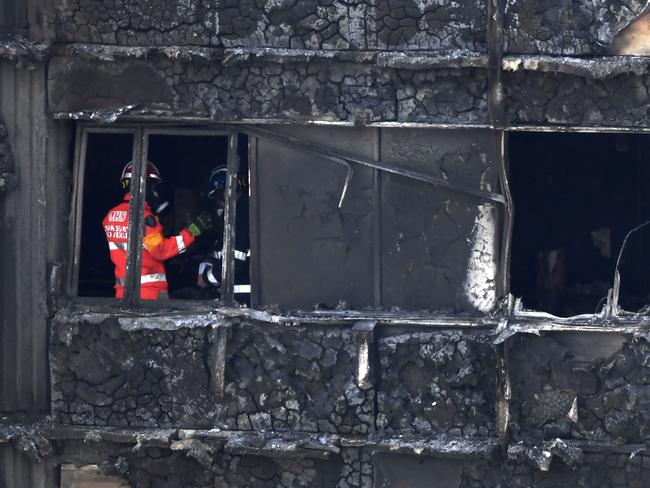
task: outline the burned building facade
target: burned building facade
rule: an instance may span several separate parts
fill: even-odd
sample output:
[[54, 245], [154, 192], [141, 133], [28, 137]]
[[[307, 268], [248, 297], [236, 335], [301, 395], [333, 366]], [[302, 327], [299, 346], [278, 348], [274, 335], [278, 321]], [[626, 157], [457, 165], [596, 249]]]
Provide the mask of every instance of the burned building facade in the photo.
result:
[[[1, 5], [0, 87], [0, 486], [11, 488], [105, 486], [279, 488], [643, 486], [650, 470], [649, 318], [645, 223], [650, 219], [648, 132], [650, 127], [645, 3], [634, 0], [475, 0], [469, 1], [343, 0], [4, 0]], [[164, 218], [167, 229], [179, 230], [205, 203], [200, 196], [211, 169], [227, 166], [223, 225], [165, 265], [171, 301], [140, 301], [142, 250], [147, 160], [159, 166], [174, 210]], [[113, 298], [115, 279], [101, 218], [121, 199], [120, 172], [132, 160], [131, 225], [118, 230], [128, 242], [124, 300]], [[219, 290], [196, 286], [197, 266], [206, 252], [224, 255]], [[236, 273], [243, 255], [248, 269], [246, 295]]]

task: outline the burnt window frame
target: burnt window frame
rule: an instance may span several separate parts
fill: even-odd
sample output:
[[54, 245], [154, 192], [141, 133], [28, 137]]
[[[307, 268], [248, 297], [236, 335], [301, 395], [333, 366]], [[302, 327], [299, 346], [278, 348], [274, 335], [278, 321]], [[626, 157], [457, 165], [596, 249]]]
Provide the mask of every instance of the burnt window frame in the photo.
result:
[[625, 242], [632, 232], [650, 222], [646, 220], [639, 226], [629, 229], [621, 246], [615, 254], [617, 258], [613, 274], [608, 282], [610, 286], [606, 295], [602, 297], [597, 309], [592, 312], [563, 316], [555, 315], [540, 308], [526, 306], [521, 298], [514, 295], [511, 285], [512, 247], [514, 224], [516, 216], [516, 209], [512, 192], [511, 173], [510, 136], [518, 133], [537, 134], [556, 134], [560, 133], [571, 134], [614, 135], [618, 134], [650, 137], [650, 128], [644, 127], [606, 126], [584, 126], [521, 125], [504, 128], [502, 132], [502, 179], [508, 203], [507, 219], [505, 223], [502, 235], [504, 267], [504, 297], [508, 297], [507, 308], [510, 316], [526, 319], [543, 319], [552, 321], [551, 329], [556, 326], [567, 326], [590, 327], [595, 325], [599, 327], [604, 323], [611, 324], [611, 320], [620, 321], [628, 320], [632, 317], [645, 317], [649, 316], [622, 307], [620, 301], [621, 276], [618, 267]]
[[[236, 220], [236, 188], [239, 166], [238, 143], [240, 133], [233, 128], [197, 126], [161, 125], [150, 123], [122, 123], [111, 126], [102, 125], [89, 122], [78, 122], [76, 130], [73, 165], [72, 190], [69, 233], [71, 245], [71, 253], [66, 295], [79, 302], [89, 302], [114, 303], [128, 308], [141, 307], [165, 308], [169, 306], [169, 301], [145, 300], [140, 299], [140, 272], [142, 257], [142, 243], [144, 236], [144, 201], [146, 190], [146, 162], [148, 158], [149, 144], [151, 135], [228, 137], [227, 168], [227, 179], [225, 199], [223, 246], [221, 255], [229, 257], [222, 261], [220, 306], [234, 306], [234, 284]], [[133, 174], [131, 181], [131, 198], [129, 204], [130, 219], [127, 243], [127, 254], [124, 298], [106, 297], [85, 297], [79, 295], [79, 283], [81, 248], [83, 240], [82, 231], [84, 204], [84, 187], [87, 165], [88, 138], [89, 134], [130, 134], [133, 138], [132, 148]], [[182, 300], [173, 300], [174, 304], [188, 301], [194, 304], [207, 303], [215, 303], [211, 300]]]

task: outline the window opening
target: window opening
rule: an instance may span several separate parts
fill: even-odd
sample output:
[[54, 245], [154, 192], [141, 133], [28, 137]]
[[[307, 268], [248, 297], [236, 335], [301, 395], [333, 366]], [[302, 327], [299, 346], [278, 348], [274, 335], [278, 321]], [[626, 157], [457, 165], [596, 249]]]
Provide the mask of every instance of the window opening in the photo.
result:
[[[153, 210], [159, 217], [166, 238], [180, 234], [197, 215], [208, 214], [212, 225], [180, 254], [165, 261], [165, 271], [171, 299], [221, 299], [222, 285], [222, 256], [224, 236], [225, 187], [227, 182], [228, 136], [206, 136], [159, 134], [153, 133], [148, 136], [147, 158], [156, 165], [163, 178], [158, 202], [149, 202]], [[247, 142], [244, 137], [236, 150], [242, 163], [237, 176], [237, 214], [235, 238], [235, 290], [239, 292], [246, 289], [246, 293], [238, 293], [236, 297], [240, 303], [250, 304], [250, 300], [248, 218], [248, 177]], [[153, 209], [160, 205], [165, 205], [158, 213]]]
[[[234, 290], [237, 303], [250, 305], [250, 279], [248, 137], [231, 137], [229, 132], [197, 129], [141, 129], [89, 128], [82, 126], [79, 131], [76, 168], [74, 237], [75, 247], [72, 290], [85, 297], [140, 297], [144, 299], [221, 299], [224, 292], [224, 230], [230, 154], [235, 156], [238, 163], [233, 196], [239, 211], [232, 213], [230, 230], [234, 243], [231, 254], [234, 260], [230, 296]], [[132, 212], [139, 204], [143, 209], [140, 215]], [[128, 269], [131, 264], [138, 272], [131, 275]]]
[[[637, 134], [525, 133], [511, 133], [509, 141], [510, 178], [515, 210], [512, 247], [511, 290], [514, 295], [523, 297], [524, 307], [541, 310], [560, 316], [599, 312], [613, 283], [614, 271], [621, 246], [629, 231], [650, 219], [650, 192], [646, 189], [650, 171], [646, 160], [650, 142], [646, 136]], [[644, 226], [629, 236], [620, 264], [620, 306], [628, 310], [636, 310], [650, 302], [650, 262], [647, 250], [650, 243], [650, 226]]]

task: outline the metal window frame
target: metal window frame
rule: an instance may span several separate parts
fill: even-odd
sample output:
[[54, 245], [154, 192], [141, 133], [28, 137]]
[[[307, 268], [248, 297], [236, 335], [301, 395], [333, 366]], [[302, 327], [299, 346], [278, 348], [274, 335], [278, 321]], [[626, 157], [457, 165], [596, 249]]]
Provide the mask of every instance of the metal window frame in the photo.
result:
[[72, 250], [70, 271], [67, 282], [66, 295], [78, 298], [78, 289], [82, 238], [83, 202], [87, 158], [88, 134], [131, 134], [133, 138], [132, 159], [136, 160], [136, 146], [135, 141], [137, 137], [138, 126], [133, 124], [125, 124], [118, 127], [103, 127], [92, 124], [78, 123], [76, 130], [72, 189], [71, 212], [69, 230], [69, 240]]
[[[223, 254], [229, 259], [223, 259], [222, 274], [222, 302], [228, 306], [234, 305], [234, 257], [236, 229], [236, 204], [235, 200], [237, 179], [235, 175], [239, 168], [238, 145], [238, 133], [235, 128], [223, 127], [156, 126], [152, 124], [144, 123], [133, 124], [127, 123], [109, 127], [87, 122], [82, 122], [77, 125], [74, 159], [71, 213], [69, 232], [71, 247], [70, 271], [67, 283], [67, 295], [80, 302], [114, 301], [128, 308], [144, 306], [158, 308], [162, 308], [169, 305], [153, 300], [140, 300], [140, 273], [142, 258], [142, 245], [144, 234], [144, 200], [146, 192], [146, 162], [148, 158], [150, 136], [162, 135], [188, 137], [197, 136], [228, 137], [228, 185], [226, 191], [226, 205], [224, 221]], [[133, 176], [131, 181], [130, 218], [127, 249], [125, 294], [123, 299], [95, 297], [82, 297], [78, 295], [84, 201], [84, 187], [87, 163], [88, 136], [92, 134], [131, 134], [133, 138], [132, 146]], [[192, 300], [193, 303], [202, 303], [206, 300]]]

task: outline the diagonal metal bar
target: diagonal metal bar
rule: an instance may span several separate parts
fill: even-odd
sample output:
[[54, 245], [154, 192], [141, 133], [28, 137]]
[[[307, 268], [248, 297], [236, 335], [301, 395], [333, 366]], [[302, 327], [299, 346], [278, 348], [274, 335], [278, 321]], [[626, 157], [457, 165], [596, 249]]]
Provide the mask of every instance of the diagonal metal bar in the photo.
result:
[[[502, 195], [487, 191], [474, 189], [465, 185], [460, 185], [412, 170], [397, 168], [380, 160], [372, 160], [338, 151], [316, 143], [283, 134], [273, 130], [254, 126], [244, 125], [239, 131], [252, 136], [270, 140], [283, 144], [288, 145], [339, 164], [343, 163], [348, 166], [352, 163], [358, 164], [428, 183], [434, 186], [451, 190], [475, 197], [479, 199], [506, 204], [506, 198]], [[347, 188], [349, 180], [347, 178], [343, 191], [343, 197]], [[351, 167], [347, 176], [351, 178]]]

